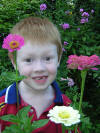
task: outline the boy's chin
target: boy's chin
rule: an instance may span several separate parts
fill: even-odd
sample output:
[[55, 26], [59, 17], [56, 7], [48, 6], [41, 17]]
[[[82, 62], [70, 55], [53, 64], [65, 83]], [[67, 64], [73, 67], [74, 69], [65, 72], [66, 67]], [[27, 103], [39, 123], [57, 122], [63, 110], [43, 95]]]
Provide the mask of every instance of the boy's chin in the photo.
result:
[[23, 79], [24, 87], [30, 89], [35, 90], [39, 90], [37, 91], [41, 90], [45, 90], [48, 89], [49, 85], [50, 87], [51, 85], [55, 79], [55, 77], [51, 79], [48, 79], [45, 81], [46, 80], [42, 81], [36, 80], [36, 81], [28, 79]]
[[39, 91], [48, 89], [48, 88], [50, 85], [50, 83], [41, 84], [31, 83], [33, 84], [25, 82], [24, 83], [25, 87], [32, 90], [36, 90]]

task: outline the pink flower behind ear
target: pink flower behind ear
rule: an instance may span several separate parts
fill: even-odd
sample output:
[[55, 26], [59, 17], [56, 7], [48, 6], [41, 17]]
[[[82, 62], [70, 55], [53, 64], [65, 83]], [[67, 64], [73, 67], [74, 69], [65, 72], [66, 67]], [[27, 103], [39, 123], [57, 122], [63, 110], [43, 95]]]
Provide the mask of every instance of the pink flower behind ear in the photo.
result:
[[22, 36], [14, 34], [10, 34], [5, 38], [4, 39], [3, 43], [2, 48], [7, 49], [8, 49], [9, 52], [14, 52], [12, 51], [19, 50], [24, 44], [24, 38]]

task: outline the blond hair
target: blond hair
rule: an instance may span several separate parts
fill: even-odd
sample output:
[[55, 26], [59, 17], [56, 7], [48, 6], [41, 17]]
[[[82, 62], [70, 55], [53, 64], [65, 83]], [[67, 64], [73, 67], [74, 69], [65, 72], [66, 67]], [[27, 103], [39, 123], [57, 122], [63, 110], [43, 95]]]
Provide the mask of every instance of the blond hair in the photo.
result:
[[33, 41], [37, 41], [41, 43], [42, 46], [42, 42], [49, 42], [55, 44], [57, 46], [58, 58], [59, 59], [61, 58], [62, 52], [62, 46], [61, 41], [60, 34], [56, 26], [46, 18], [33, 17], [30, 17], [23, 19], [12, 28], [11, 31], [12, 34], [18, 34], [24, 37], [25, 41], [28, 41], [29, 40], [33, 42]]

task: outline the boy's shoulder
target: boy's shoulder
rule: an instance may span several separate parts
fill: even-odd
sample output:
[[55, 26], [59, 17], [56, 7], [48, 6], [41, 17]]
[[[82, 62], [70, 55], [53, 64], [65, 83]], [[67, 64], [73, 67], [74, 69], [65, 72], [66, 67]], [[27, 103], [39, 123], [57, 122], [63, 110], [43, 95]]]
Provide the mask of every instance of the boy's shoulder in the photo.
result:
[[[14, 86], [14, 84], [9, 86], [8, 87], [0, 91], [0, 112], [5, 109], [6, 106], [4, 105], [8, 105], [6, 104], [10, 101], [11, 102], [12, 101], [11, 97], [12, 93], [11, 93], [13, 88], [15, 87], [12, 88], [12, 86]], [[9, 97], [8, 98], [8, 96], [9, 96]]]
[[6, 89], [8, 88], [6, 88], [1, 91], [0, 92], [0, 112], [1, 112], [3, 108], [4, 110], [6, 103], [5, 104], [5, 99]]
[[6, 94], [6, 92], [7, 88], [6, 88], [0, 91], [0, 98]]
[[0, 98], [2, 99], [3, 96], [5, 96], [5, 103], [12, 104], [16, 103], [16, 98], [17, 100], [16, 95], [16, 83], [15, 82], [9, 86], [1, 91], [0, 92]]
[[58, 103], [62, 105], [69, 106], [71, 104], [71, 100], [64, 94], [62, 93], [57, 82], [55, 81], [54, 80], [53, 84], [52, 84], [55, 89], [56, 95], [56, 99], [53, 101], [56, 103]]

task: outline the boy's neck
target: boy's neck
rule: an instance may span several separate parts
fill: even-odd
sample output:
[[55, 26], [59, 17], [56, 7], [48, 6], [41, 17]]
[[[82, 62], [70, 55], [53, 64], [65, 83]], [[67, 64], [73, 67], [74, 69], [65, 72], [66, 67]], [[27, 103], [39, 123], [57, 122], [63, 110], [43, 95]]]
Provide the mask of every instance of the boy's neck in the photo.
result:
[[47, 107], [49, 107], [53, 102], [55, 97], [55, 93], [53, 87], [51, 85], [45, 90], [40, 91], [36, 90], [38, 91], [31, 89], [33, 88], [29, 88], [23, 84], [25, 83], [21, 81], [19, 84], [19, 92], [21, 96], [24, 101], [25, 102], [35, 108], [37, 116], [38, 119], [39, 117]]
[[27, 97], [32, 97], [30, 96], [34, 97], [32, 96], [37, 97], [44, 96], [42, 97], [47, 96], [48, 96], [48, 94], [54, 95], [54, 90], [52, 86], [50, 85], [47, 89], [43, 90], [36, 90], [32, 88], [29, 88], [22, 80], [19, 84], [19, 89], [20, 95], [23, 95]]

